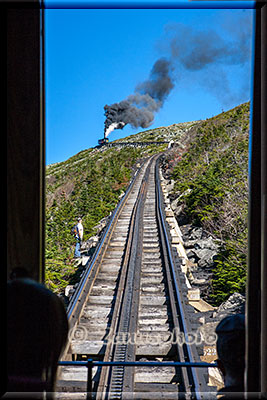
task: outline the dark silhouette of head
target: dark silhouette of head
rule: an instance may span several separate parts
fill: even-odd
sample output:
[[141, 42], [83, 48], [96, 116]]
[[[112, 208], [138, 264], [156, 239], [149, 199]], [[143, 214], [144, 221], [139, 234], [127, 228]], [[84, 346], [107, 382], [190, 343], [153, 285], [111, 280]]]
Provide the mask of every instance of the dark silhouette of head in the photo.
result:
[[[8, 385], [8, 391], [36, 391], [36, 387], [42, 388], [48, 392], [52, 392], [54, 388], [58, 360], [65, 344], [67, 339], [68, 329], [68, 322], [64, 306], [58, 296], [40, 284], [30, 279], [15, 279], [7, 283], [7, 352], [8, 358], [7, 363]], [[38, 382], [37, 387], [34, 383]]]
[[245, 352], [245, 318], [244, 314], [237, 314], [235, 315], [227, 316], [217, 326], [215, 331], [217, 335], [217, 343], [218, 365], [224, 376], [225, 386], [235, 386], [244, 387]]

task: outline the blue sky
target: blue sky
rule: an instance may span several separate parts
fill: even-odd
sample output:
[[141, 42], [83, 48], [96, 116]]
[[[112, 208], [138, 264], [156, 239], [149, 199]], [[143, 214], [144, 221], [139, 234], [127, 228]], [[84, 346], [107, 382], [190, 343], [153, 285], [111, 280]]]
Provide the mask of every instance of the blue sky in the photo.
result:
[[[154, 122], [148, 129], [192, 120], [205, 119], [250, 99], [251, 55], [246, 47], [245, 57], [240, 44], [235, 50], [236, 60], [232, 56], [225, 61], [220, 56], [215, 61], [200, 69], [183, 67], [181, 59], [187, 51], [188, 37], [210, 37], [210, 42], [219, 37], [218, 43], [224, 42], [230, 44], [233, 37], [242, 44], [245, 34], [251, 42], [252, 10], [150, 10], [140, 9], [134, 10], [112, 9], [47, 9], [45, 13], [46, 55], [45, 59], [46, 79], [46, 164], [63, 161], [82, 150], [95, 146], [104, 133], [104, 106], [123, 100], [135, 92], [136, 86], [147, 79], [156, 60], [162, 57], [172, 58], [174, 87], [166, 99], [162, 107], [154, 116]], [[126, 125], [123, 130], [117, 129], [110, 133], [109, 140], [115, 140], [143, 130]], [[179, 50], [179, 59], [172, 57], [170, 44], [174, 36]], [[211, 53], [217, 54], [217, 49], [211, 48]]]

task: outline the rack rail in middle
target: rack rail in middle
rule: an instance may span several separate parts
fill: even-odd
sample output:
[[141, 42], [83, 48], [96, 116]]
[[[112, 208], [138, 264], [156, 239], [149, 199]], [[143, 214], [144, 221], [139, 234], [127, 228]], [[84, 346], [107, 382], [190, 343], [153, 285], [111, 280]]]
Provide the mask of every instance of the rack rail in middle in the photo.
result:
[[[175, 340], [176, 333], [185, 331], [187, 322], [183, 316], [183, 299], [177, 300], [177, 278], [170, 267], [166, 238], [160, 215], [160, 190], [156, 177], [156, 157], [152, 157], [143, 166], [132, 185], [116, 215], [100, 251], [96, 269], [77, 323], [74, 327], [74, 332], [71, 342], [71, 351], [74, 359], [87, 357], [112, 361], [158, 360], [167, 361], [198, 361], [198, 356], [185, 346], [179, 346]], [[162, 368], [130, 367], [104, 367], [95, 371], [93, 388], [97, 399], [106, 399], [121, 398], [130, 393], [142, 393], [142, 399], [149, 398], [154, 394], [164, 393], [164, 398], [177, 398], [178, 393], [194, 393], [198, 388], [199, 379], [204, 386], [203, 374], [197, 375], [191, 369], [167, 367]], [[67, 375], [76, 374], [77, 390], [85, 387], [85, 373], [78, 372], [66, 367], [61, 376], [61, 383]]]

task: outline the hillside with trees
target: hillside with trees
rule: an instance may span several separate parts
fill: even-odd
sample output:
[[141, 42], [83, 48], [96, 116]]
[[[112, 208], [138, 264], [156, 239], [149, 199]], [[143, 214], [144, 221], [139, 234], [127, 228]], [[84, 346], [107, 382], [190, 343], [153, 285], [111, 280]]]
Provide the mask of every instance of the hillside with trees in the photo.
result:
[[207, 120], [183, 123], [141, 132], [124, 139], [124, 141], [173, 141], [175, 145], [168, 151], [166, 145], [155, 145], [143, 147], [111, 148], [104, 147], [84, 150], [66, 161], [48, 166], [46, 173], [46, 284], [57, 293], [61, 293], [67, 285], [75, 283], [78, 278], [73, 258], [74, 242], [71, 229], [79, 215], [83, 218], [84, 232], [84, 241], [96, 233], [96, 227], [100, 220], [111, 213], [126, 189], [138, 165], [145, 158], [158, 152], [164, 152], [161, 158], [165, 177], [174, 183], [170, 196], [176, 201], [177, 219], [180, 224], [189, 223], [209, 233], [219, 244], [219, 251], [213, 261], [212, 276], [208, 298], [212, 304], [218, 305], [232, 293], [237, 292], [243, 293], [245, 289], [246, 275], [248, 186], [249, 104], [247, 103]]
[[177, 199], [176, 206], [180, 209], [177, 217], [179, 224], [189, 223], [201, 228], [219, 242], [219, 251], [215, 258], [212, 270], [213, 276], [210, 287], [208, 299], [211, 303], [218, 305], [234, 292], [244, 293], [246, 281], [247, 236], [248, 192], [248, 159], [249, 137], [249, 104], [245, 103], [229, 111], [207, 120], [199, 123], [192, 128], [184, 142], [185, 148], [167, 155], [165, 168], [168, 172], [168, 176], [175, 181], [172, 197]]
[[[75, 241], [71, 233], [71, 229], [77, 222], [77, 217], [82, 217], [84, 229], [84, 241], [96, 233], [96, 227], [100, 220], [110, 215], [129, 184], [134, 171], [134, 167], [143, 157], [147, 157], [157, 151], [158, 147], [152, 148], [148, 146], [144, 149], [136, 148], [111, 148], [89, 149], [81, 152], [64, 162], [51, 165], [47, 167], [46, 178], [46, 285], [59, 294], [69, 284], [73, 284], [78, 280], [73, 257]], [[166, 148], [166, 144], [160, 149]]]

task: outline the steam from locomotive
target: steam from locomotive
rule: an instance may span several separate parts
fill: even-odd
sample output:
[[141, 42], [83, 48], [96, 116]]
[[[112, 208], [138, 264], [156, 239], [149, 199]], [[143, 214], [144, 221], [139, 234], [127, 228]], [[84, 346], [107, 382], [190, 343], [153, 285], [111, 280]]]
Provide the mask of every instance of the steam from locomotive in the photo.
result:
[[115, 129], [122, 129], [126, 124], [130, 124], [131, 126], [136, 128], [139, 127], [146, 128], [151, 125], [154, 119], [154, 113], [160, 109], [168, 95], [174, 86], [173, 79], [171, 75], [172, 69], [171, 62], [163, 58], [156, 61], [151, 71], [149, 79], [138, 85], [135, 90], [135, 93], [118, 103], [107, 105], [104, 107], [106, 119], [105, 122], [105, 137]]
[[174, 72], [178, 75], [197, 85], [203, 86], [219, 100], [226, 107], [230, 102], [247, 101], [249, 94], [249, 69], [247, 65], [243, 77], [238, 76], [240, 83], [239, 88], [232, 88], [227, 73], [227, 66], [244, 65], [249, 63], [251, 48], [251, 20], [246, 14], [236, 30], [233, 21], [224, 26], [224, 30], [221, 34], [211, 31], [198, 31], [182, 24], [170, 24], [165, 27], [164, 50], [168, 57], [158, 59], [154, 64], [150, 73], [149, 79], [136, 86], [134, 94], [119, 102], [104, 107], [105, 113], [105, 137], [115, 129], [122, 129], [128, 124], [135, 128], [147, 128], [153, 123], [155, 113], [159, 111], [175, 85]]

